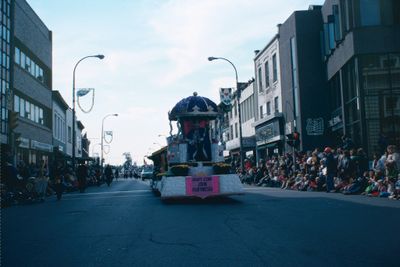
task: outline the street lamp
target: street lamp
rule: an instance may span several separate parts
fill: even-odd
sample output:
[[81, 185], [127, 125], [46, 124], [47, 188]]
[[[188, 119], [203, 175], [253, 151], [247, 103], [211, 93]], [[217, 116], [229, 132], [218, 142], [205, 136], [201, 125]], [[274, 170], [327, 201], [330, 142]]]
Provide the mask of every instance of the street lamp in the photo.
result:
[[75, 159], [76, 139], [76, 135], [75, 128], [76, 121], [75, 101], [75, 72], [77, 67], [79, 63], [85, 59], [89, 58], [94, 57], [101, 59], [105, 58], [104, 57], [104, 55], [99, 55], [101, 54], [97, 55], [94, 55], [86, 56], [80, 59], [76, 64], [73, 71], [73, 101], [72, 128], [72, 139], [73, 137], [72, 144], [72, 168], [74, 172], [75, 170]]
[[225, 58], [221, 57], [208, 57], [208, 61], [219, 60], [224, 60], [231, 64], [234, 69], [235, 73], [236, 82], [237, 96], [238, 108], [239, 118], [238, 116], [239, 124], [239, 145], [240, 163], [241, 169], [243, 172], [244, 168], [243, 149], [242, 131], [241, 112], [240, 100], [241, 94], [241, 89], [238, 81], [238, 77], [237, 70], [234, 64], [229, 60]]
[[104, 148], [103, 142], [104, 138], [104, 121], [107, 117], [114, 116], [118, 116], [118, 114], [109, 114], [105, 116], [102, 120], [101, 138], [101, 164], [100, 162], [101, 166], [102, 171], [103, 169], [103, 164]]

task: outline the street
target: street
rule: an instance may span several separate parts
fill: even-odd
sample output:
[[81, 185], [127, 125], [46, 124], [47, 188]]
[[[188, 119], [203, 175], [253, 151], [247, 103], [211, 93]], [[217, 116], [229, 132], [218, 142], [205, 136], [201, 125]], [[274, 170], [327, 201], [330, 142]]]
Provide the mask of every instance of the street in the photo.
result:
[[106, 186], [88, 188], [85, 193], [68, 193], [59, 201], [53, 196], [46, 199], [44, 203], [14, 206], [1, 210], [1, 266], [398, 266], [399, 238], [397, 231], [400, 218], [400, 202], [357, 195], [353, 196], [315, 192], [301, 192], [273, 188], [247, 187], [245, 195], [219, 199], [202, 200], [178, 200], [164, 203], [150, 191], [146, 182], [129, 179], [120, 179], [113, 182], [110, 188]]

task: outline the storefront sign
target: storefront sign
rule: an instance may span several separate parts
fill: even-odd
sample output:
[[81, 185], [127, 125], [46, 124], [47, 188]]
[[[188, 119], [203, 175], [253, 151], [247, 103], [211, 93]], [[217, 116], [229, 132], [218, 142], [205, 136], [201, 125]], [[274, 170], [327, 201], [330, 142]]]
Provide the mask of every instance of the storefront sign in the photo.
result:
[[322, 135], [323, 135], [324, 131], [324, 122], [323, 118], [317, 118], [313, 119], [309, 118], [306, 122], [306, 127], [307, 135], [315, 136]]
[[220, 88], [220, 101], [227, 106], [229, 106], [231, 105], [232, 97], [232, 88]]
[[20, 137], [21, 138], [18, 138], [19, 143], [20, 141], [19, 147], [22, 148], [29, 148], [29, 139]]
[[31, 142], [31, 148], [33, 149], [44, 150], [42, 151], [52, 152], [53, 148], [53, 146], [49, 144], [44, 143], [33, 140]]
[[339, 115], [332, 118], [332, 119], [328, 121], [328, 123], [329, 127], [332, 127], [342, 122], [341, 115]]
[[197, 196], [202, 198], [206, 198], [208, 196], [214, 195], [219, 193], [219, 176], [212, 176], [194, 177], [188, 176], [190, 177], [186, 177], [186, 194], [189, 196]]

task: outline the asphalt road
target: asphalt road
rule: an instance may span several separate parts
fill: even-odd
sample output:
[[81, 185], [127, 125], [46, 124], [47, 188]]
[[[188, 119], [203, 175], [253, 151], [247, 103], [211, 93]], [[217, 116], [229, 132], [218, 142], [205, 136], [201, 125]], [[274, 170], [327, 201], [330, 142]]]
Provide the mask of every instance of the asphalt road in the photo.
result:
[[243, 196], [202, 201], [196, 200], [183, 200], [164, 203], [150, 191], [144, 182], [129, 179], [116, 181], [109, 188], [105, 186], [89, 188], [86, 193], [72, 193], [64, 195], [60, 202], [52, 196], [42, 203], [9, 207], [1, 210], [1, 266], [400, 266], [398, 257], [400, 249], [399, 235], [400, 201], [356, 196], [310, 192], [296, 192], [278, 189], [249, 187]]

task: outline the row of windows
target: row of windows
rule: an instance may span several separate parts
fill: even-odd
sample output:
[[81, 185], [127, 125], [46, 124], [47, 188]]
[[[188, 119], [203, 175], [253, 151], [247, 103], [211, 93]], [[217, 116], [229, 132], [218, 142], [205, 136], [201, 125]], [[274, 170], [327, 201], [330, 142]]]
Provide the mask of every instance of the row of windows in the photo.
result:
[[[264, 115], [268, 116], [271, 115], [272, 112], [271, 101], [268, 101], [265, 106], [266, 112], [265, 114], [264, 111], [264, 106], [261, 106], [259, 107], [260, 111], [260, 119], [264, 118]], [[274, 113], [278, 113], [279, 111], [279, 98], [278, 96], [274, 98]]]
[[340, 5], [332, 5], [332, 14], [327, 17], [327, 21], [323, 27], [323, 32], [321, 32], [321, 45], [324, 58], [330, 55], [335, 48], [337, 44], [341, 42], [345, 34], [354, 28], [359, 27], [385, 25], [400, 25], [400, 1], [396, 0], [368, 0], [363, 1], [357, 0], [340, 0]]
[[0, 34], [1, 38], [7, 42], [8, 43], [10, 43], [10, 32], [9, 28], [8, 28], [4, 25], [2, 25], [1, 28]]
[[15, 63], [17, 64], [27, 71], [34, 77], [36, 78], [43, 83], [44, 81], [44, 76], [43, 78], [44, 73], [42, 68], [33, 60], [17, 47], [15, 47]]
[[0, 6], [2, 12], [6, 14], [8, 15], [6, 16], [10, 16], [10, 8], [11, 0], [2, 0], [2, 2]]
[[235, 136], [233, 130], [233, 125], [230, 125], [230, 132], [226, 134], [227, 141], [232, 140], [235, 138], [238, 138], [238, 123], [236, 123], [234, 124], [235, 128]]
[[255, 117], [254, 100], [254, 95], [252, 95], [252, 96], [248, 98], [241, 103], [241, 116], [242, 122], [245, 122]]
[[[278, 78], [277, 61], [276, 52], [272, 57], [272, 80], [274, 84], [276, 82]], [[266, 61], [264, 64], [264, 71], [265, 76], [264, 78], [265, 86], [266, 90], [270, 85], [270, 72], [269, 61]], [[262, 72], [262, 68], [261, 65], [258, 69], [258, 78], [259, 92], [262, 92], [263, 90], [263, 81]]]
[[34, 122], [44, 125], [44, 118], [43, 109], [18, 96], [14, 94], [14, 110], [15, 112], [19, 112], [19, 116], [22, 117], [29, 119]]
[[66, 126], [65, 119], [62, 118], [59, 114], [55, 113], [54, 116], [53, 131], [55, 139], [56, 139], [64, 143], [65, 143], [66, 135]]
[[0, 62], [1, 66], [8, 70], [10, 69], [10, 59], [9, 55], [8, 55], [4, 52], [0, 53]]

